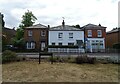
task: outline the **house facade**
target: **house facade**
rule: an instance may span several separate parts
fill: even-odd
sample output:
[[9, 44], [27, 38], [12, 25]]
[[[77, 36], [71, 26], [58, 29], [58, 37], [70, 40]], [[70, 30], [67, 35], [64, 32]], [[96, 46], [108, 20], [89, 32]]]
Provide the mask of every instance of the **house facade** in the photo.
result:
[[114, 29], [110, 31], [109, 30], [106, 34], [106, 48], [113, 48], [113, 45], [116, 44], [120, 44], [120, 28], [115, 28], [117, 29]]
[[66, 26], [64, 21], [63, 19], [62, 25], [50, 28], [49, 31], [49, 37], [48, 44], [54, 46], [77, 46], [75, 45], [80, 46], [78, 47], [82, 49], [84, 40], [84, 31], [81, 30], [77, 28], [67, 25]]
[[8, 45], [12, 45], [12, 40], [15, 36], [16, 35], [16, 31], [13, 27], [13, 29], [5, 27], [3, 27], [2, 30], [2, 36], [3, 44]]
[[86, 51], [91, 52], [100, 52], [98, 51], [103, 52], [105, 48], [105, 44], [106, 32], [106, 27], [100, 26], [102, 25], [98, 24], [100, 25], [88, 24], [82, 27], [83, 31], [84, 29], [85, 35], [85, 41]]
[[49, 28], [48, 27], [41, 24], [37, 24], [29, 27], [26, 27], [24, 30], [24, 37], [26, 44], [26, 49], [37, 49], [35, 50], [41, 49], [39, 50], [44, 51], [44, 49], [48, 44], [48, 30]]

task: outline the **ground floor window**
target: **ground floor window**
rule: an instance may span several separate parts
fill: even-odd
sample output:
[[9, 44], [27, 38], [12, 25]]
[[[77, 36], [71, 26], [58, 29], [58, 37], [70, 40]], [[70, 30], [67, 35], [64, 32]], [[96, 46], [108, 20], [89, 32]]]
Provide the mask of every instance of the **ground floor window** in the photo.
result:
[[52, 45], [55, 45], [55, 43], [52, 43]]
[[62, 43], [58, 43], [58, 45], [62, 46]]
[[75, 44], [73, 43], [68, 43], [68, 45], [73, 46]]
[[104, 40], [100, 40], [96, 39], [94, 40], [88, 40], [86, 43], [86, 49], [91, 52], [93, 52], [96, 51], [94, 52], [105, 49], [105, 47]]
[[35, 42], [27, 42], [26, 45], [27, 45], [27, 49], [35, 49]]

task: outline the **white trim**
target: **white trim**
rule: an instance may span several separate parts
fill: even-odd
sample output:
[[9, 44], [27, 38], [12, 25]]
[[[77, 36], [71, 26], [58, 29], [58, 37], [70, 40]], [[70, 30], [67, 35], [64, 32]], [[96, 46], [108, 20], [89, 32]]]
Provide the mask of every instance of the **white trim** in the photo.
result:
[[28, 30], [28, 36], [32, 36], [33, 32], [30, 30]]
[[[98, 37], [102, 37], [102, 30], [97, 30], [97, 34]], [[98, 33], [99, 31], [100, 33], [99, 35]]]
[[[26, 47], [27, 49], [35, 49], [35, 43], [34, 42], [28, 42], [26, 43]], [[29, 47], [29, 46], [31, 46]], [[29, 45], [30, 44], [30, 45]]]
[[[89, 42], [86, 43], [90, 45], [87, 45], [90, 47], [85, 47], [91, 51], [89, 52], [93, 52], [93, 49], [105, 49], [105, 38], [87, 38]], [[98, 44], [103, 44], [102, 48], [101, 45], [98, 46], [100, 47], [97, 47]], [[92, 43], [93, 44], [95, 45], [93, 47]], [[94, 41], [95, 42], [93, 42], [93, 41]], [[98, 42], [97, 43], [97, 41], [98, 41]], [[101, 42], [100, 43], [100, 41], [101, 41]]]
[[46, 31], [44, 30], [41, 31], [41, 36], [46, 36]]
[[[92, 30], [87, 30], [88, 36], [88, 37], [92, 37]], [[90, 34], [89, 35], [89, 33], [90, 33]]]
[[89, 40], [105, 40], [105, 38], [86, 38]]

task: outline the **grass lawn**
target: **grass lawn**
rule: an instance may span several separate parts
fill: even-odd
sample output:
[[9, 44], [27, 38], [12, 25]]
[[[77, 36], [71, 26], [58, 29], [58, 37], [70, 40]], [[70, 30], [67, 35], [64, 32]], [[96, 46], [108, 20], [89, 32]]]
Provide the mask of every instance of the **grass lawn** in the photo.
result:
[[84, 64], [66, 63], [58, 63], [50, 64], [50, 62], [43, 62], [40, 64], [38, 64], [38, 62], [31, 61], [27, 62], [29, 61], [25, 62], [16, 62], [7, 64], [3, 64], [2, 67], [2, 80], [5, 82], [32, 82], [30, 81], [35, 82], [118, 82], [118, 65], [116, 64]]

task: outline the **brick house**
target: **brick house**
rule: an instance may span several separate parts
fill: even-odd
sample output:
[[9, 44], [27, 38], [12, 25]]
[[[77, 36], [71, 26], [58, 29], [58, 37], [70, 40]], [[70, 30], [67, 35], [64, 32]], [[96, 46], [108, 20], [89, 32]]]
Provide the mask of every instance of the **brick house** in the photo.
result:
[[116, 44], [120, 43], [120, 28], [115, 28], [117, 29], [114, 29], [110, 31], [109, 30], [106, 34], [106, 47], [109, 48], [113, 48], [113, 45]]
[[37, 49], [35, 50], [41, 49], [39, 50], [44, 51], [44, 49], [48, 44], [48, 30], [49, 28], [48, 27], [41, 24], [37, 24], [29, 27], [26, 27], [24, 30], [24, 37], [26, 44], [26, 49]]
[[5, 27], [3, 27], [2, 30], [2, 39], [5, 45], [11, 45], [12, 44], [12, 40], [15, 36], [16, 35], [16, 31], [13, 27], [13, 29]]
[[89, 52], [96, 52], [100, 51], [103, 52], [101, 51], [105, 49], [105, 43], [106, 31], [106, 27], [100, 26], [102, 25], [98, 24], [100, 25], [88, 24], [82, 27], [82, 29], [83, 29], [85, 33], [85, 37], [83, 38], [85, 38], [85, 42], [86, 50]]

